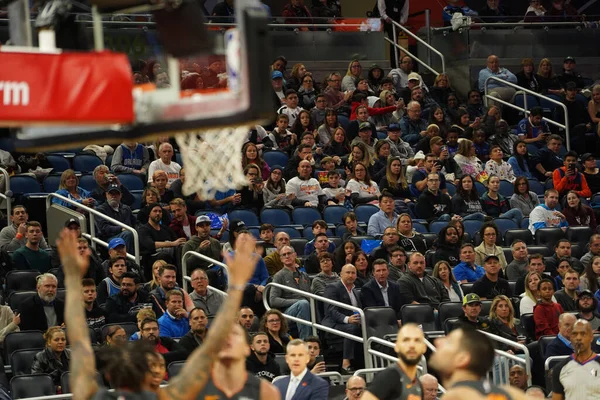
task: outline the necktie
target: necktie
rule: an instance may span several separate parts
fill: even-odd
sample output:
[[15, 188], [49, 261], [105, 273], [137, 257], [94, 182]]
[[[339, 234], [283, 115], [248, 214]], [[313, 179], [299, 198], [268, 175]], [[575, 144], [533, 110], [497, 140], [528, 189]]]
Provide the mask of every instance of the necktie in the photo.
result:
[[293, 397], [297, 388], [297, 386], [299, 382], [297, 377], [295, 377], [291, 376], [290, 381], [286, 395], [285, 400], [291, 400]]

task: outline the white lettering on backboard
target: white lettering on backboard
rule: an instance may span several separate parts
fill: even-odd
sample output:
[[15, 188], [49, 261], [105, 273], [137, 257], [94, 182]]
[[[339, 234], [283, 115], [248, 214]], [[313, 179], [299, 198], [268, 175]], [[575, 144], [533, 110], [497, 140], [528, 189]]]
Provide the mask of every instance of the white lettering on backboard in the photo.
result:
[[30, 91], [28, 83], [24, 82], [6, 81], [0, 81], [0, 92], [3, 93], [3, 105], [8, 106], [25, 106], [29, 105], [30, 95]]

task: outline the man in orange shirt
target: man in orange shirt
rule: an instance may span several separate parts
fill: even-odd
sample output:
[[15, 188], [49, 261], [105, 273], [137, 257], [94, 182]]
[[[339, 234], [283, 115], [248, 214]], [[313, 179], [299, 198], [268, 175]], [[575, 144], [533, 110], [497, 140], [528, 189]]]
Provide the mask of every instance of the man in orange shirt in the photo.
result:
[[573, 151], [569, 151], [564, 158], [564, 166], [555, 170], [552, 175], [554, 188], [559, 192], [559, 198], [566, 196], [568, 192], [572, 190], [576, 191], [579, 196], [584, 198], [588, 198], [592, 196], [592, 193], [587, 183], [585, 176], [580, 172], [578, 170], [576, 166], [577, 160], [577, 153]]

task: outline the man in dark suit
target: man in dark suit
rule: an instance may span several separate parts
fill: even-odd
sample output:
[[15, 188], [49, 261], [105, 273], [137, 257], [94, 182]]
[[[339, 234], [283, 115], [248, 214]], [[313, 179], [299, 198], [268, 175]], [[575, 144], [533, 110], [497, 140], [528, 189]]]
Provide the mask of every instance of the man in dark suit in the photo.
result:
[[281, 396], [281, 400], [327, 400], [329, 392], [329, 385], [325, 380], [311, 373], [307, 367], [310, 358], [307, 343], [300, 339], [294, 339], [287, 344], [286, 351], [286, 362], [291, 372], [290, 375], [276, 381], [274, 384], [280, 392]]
[[53, 274], [47, 273], [37, 277], [37, 293], [21, 302], [15, 312], [20, 314], [21, 318], [20, 330], [34, 330], [45, 331], [52, 326], [61, 326], [64, 322], [64, 301], [56, 298], [58, 280]]
[[[342, 269], [340, 275], [341, 280], [326, 286], [324, 297], [333, 300], [356, 307], [361, 308], [360, 296], [354, 285], [356, 278], [356, 268], [351, 264], [346, 264]], [[334, 306], [330, 304], [325, 304], [325, 316], [323, 320], [323, 324], [328, 327], [358, 336], [361, 336], [360, 315], [355, 313], [351, 310]], [[344, 338], [342, 367], [343, 373], [352, 373], [351, 365], [354, 355], [357, 342]]]
[[381, 306], [390, 307], [395, 311], [399, 324], [401, 317], [401, 310], [403, 303], [398, 283], [388, 281], [389, 271], [389, 267], [386, 260], [380, 258], [373, 261], [373, 278], [361, 288], [360, 297], [363, 307], [368, 307]]

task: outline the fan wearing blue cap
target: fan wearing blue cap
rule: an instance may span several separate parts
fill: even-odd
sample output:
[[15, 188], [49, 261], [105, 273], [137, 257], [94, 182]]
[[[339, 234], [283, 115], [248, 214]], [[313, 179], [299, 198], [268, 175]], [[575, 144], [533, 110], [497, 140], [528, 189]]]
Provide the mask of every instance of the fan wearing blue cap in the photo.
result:
[[108, 249], [109, 259], [104, 261], [102, 265], [103, 276], [108, 276], [108, 271], [110, 264], [110, 259], [117, 257], [125, 257], [125, 262], [127, 267], [127, 271], [135, 273], [139, 276], [141, 281], [145, 283], [144, 275], [142, 269], [134, 261], [127, 259], [127, 254], [126, 241], [119, 237], [111, 239], [108, 243]]

